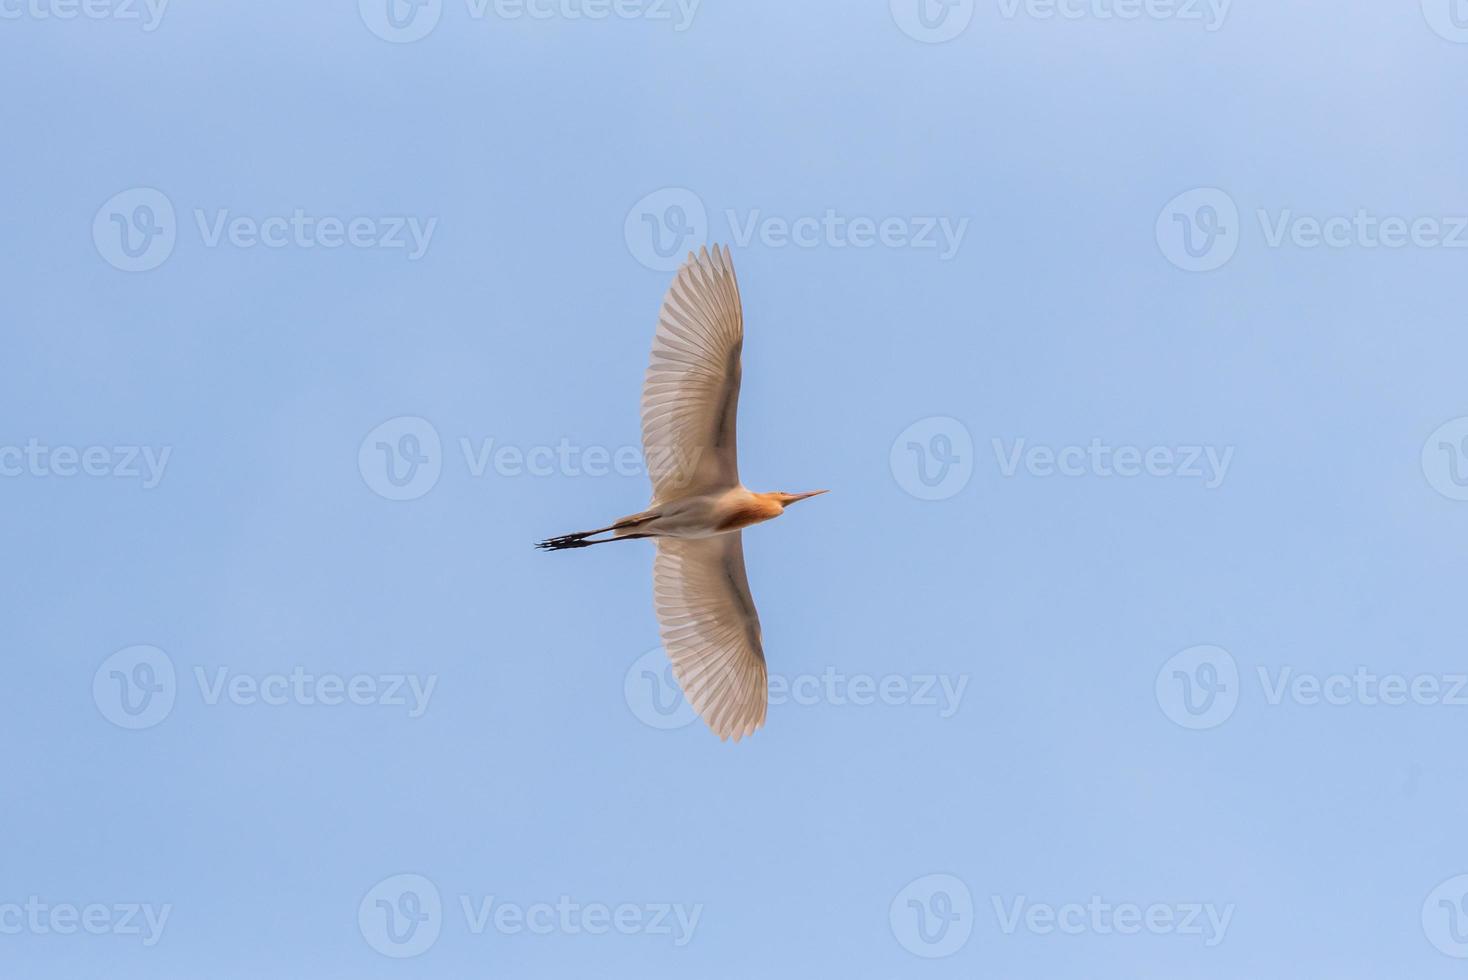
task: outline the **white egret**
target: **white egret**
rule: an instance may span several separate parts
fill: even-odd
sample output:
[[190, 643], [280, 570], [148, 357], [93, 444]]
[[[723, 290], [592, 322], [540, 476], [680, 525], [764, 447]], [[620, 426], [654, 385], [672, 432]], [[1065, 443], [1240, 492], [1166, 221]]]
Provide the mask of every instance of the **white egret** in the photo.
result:
[[788, 505], [827, 491], [753, 493], [742, 485], [737, 470], [736, 418], [741, 376], [742, 306], [730, 252], [717, 246], [689, 255], [663, 299], [641, 401], [643, 447], [653, 485], [651, 506], [605, 527], [548, 539], [537, 546], [551, 551], [621, 540], [655, 538], [654, 599], [663, 643], [687, 700], [719, 738], [738, 740], [759, 728], [766, 719], [768, 683], [758, 614], [747, 583], [741, 529], [779, 516]]

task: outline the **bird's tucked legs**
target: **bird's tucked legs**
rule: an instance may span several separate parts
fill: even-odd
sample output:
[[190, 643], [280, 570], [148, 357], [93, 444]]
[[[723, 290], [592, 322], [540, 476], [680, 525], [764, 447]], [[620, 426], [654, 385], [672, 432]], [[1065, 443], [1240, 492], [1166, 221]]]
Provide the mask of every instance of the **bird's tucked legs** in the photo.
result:
[[657, 515], [651, 515], [633, 520], [625, 520], [603, 528], [554, 537], [537, 543], [538, 549], [551, 551], [585, 547], [596, 544], [625, 539], [641, 538], [649, 536], [645, 534], [625, 534], [603, 539], [592, 540], [593, 536], [609, 532], [614, 532], [635, 527], [645, 523]]

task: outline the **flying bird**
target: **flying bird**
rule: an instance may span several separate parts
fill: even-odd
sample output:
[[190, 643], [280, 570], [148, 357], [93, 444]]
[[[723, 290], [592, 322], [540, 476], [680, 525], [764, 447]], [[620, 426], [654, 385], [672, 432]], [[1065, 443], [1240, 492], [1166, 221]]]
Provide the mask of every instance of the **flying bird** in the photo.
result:
[[641, 413], [643, 448], [653, 486], [650, 507], [601, 528], [551, 538], [536, 545], [545, 550], [575, 549], [618, 540], [655, 539], [657, 550], [654, 568], [654, 603], [663, 643], [685, 697], [716, 735], [738, 741], [765, 724], [768, 684], [759, 618], [747, 581], [741, 529], [780, 516], [789, 505], [827, 491], [751, 493], [740, 481], [737, 465], [736, 419], [741, 377], [743, 322], [741, 299], [729, 249], [716, 247], [689, 254], [663, 299], [642, 392]]

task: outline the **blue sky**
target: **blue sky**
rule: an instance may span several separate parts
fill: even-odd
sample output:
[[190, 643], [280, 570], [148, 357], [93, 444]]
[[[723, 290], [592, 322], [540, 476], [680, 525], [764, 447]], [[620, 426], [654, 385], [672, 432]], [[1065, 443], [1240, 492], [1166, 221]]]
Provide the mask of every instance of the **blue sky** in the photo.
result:
[[[1468, 8], [1442, 0], [1395, 4], [1073, 0], [726, 2], [550, 0], [208, 4], [0, 0], [1, 160], [0, 487], [7, 684], [0, 686], [6, 805], [0, 808], [0, 973], [29, 977], [1008, 977], [1458, 976], [1468, 946], [1462, 603], [1468, 511], [1468, 419], [1462, 289], [1468, 234], [1461, 93], [1468, 70]], [[743, 744], [720, 744], [681, 705], [662, 668], [644, 543], [546, 556], [530, 543], [643, 508], [637, 401], [655, 316], [677, 254], [702, 241], [731, 243], [746, 310], [740, 473], [754, 490], [833, 490], [744, 537], [773, 683], [768, 726]]]

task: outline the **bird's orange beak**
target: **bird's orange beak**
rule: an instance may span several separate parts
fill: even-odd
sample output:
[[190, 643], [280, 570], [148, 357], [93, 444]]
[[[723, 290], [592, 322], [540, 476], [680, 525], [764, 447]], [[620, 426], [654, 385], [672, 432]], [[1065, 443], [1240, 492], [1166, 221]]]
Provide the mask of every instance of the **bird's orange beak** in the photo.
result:
[[790, 495], [790, 503], [796, 502], [802, 500], [829, 492], [823, 489]]

